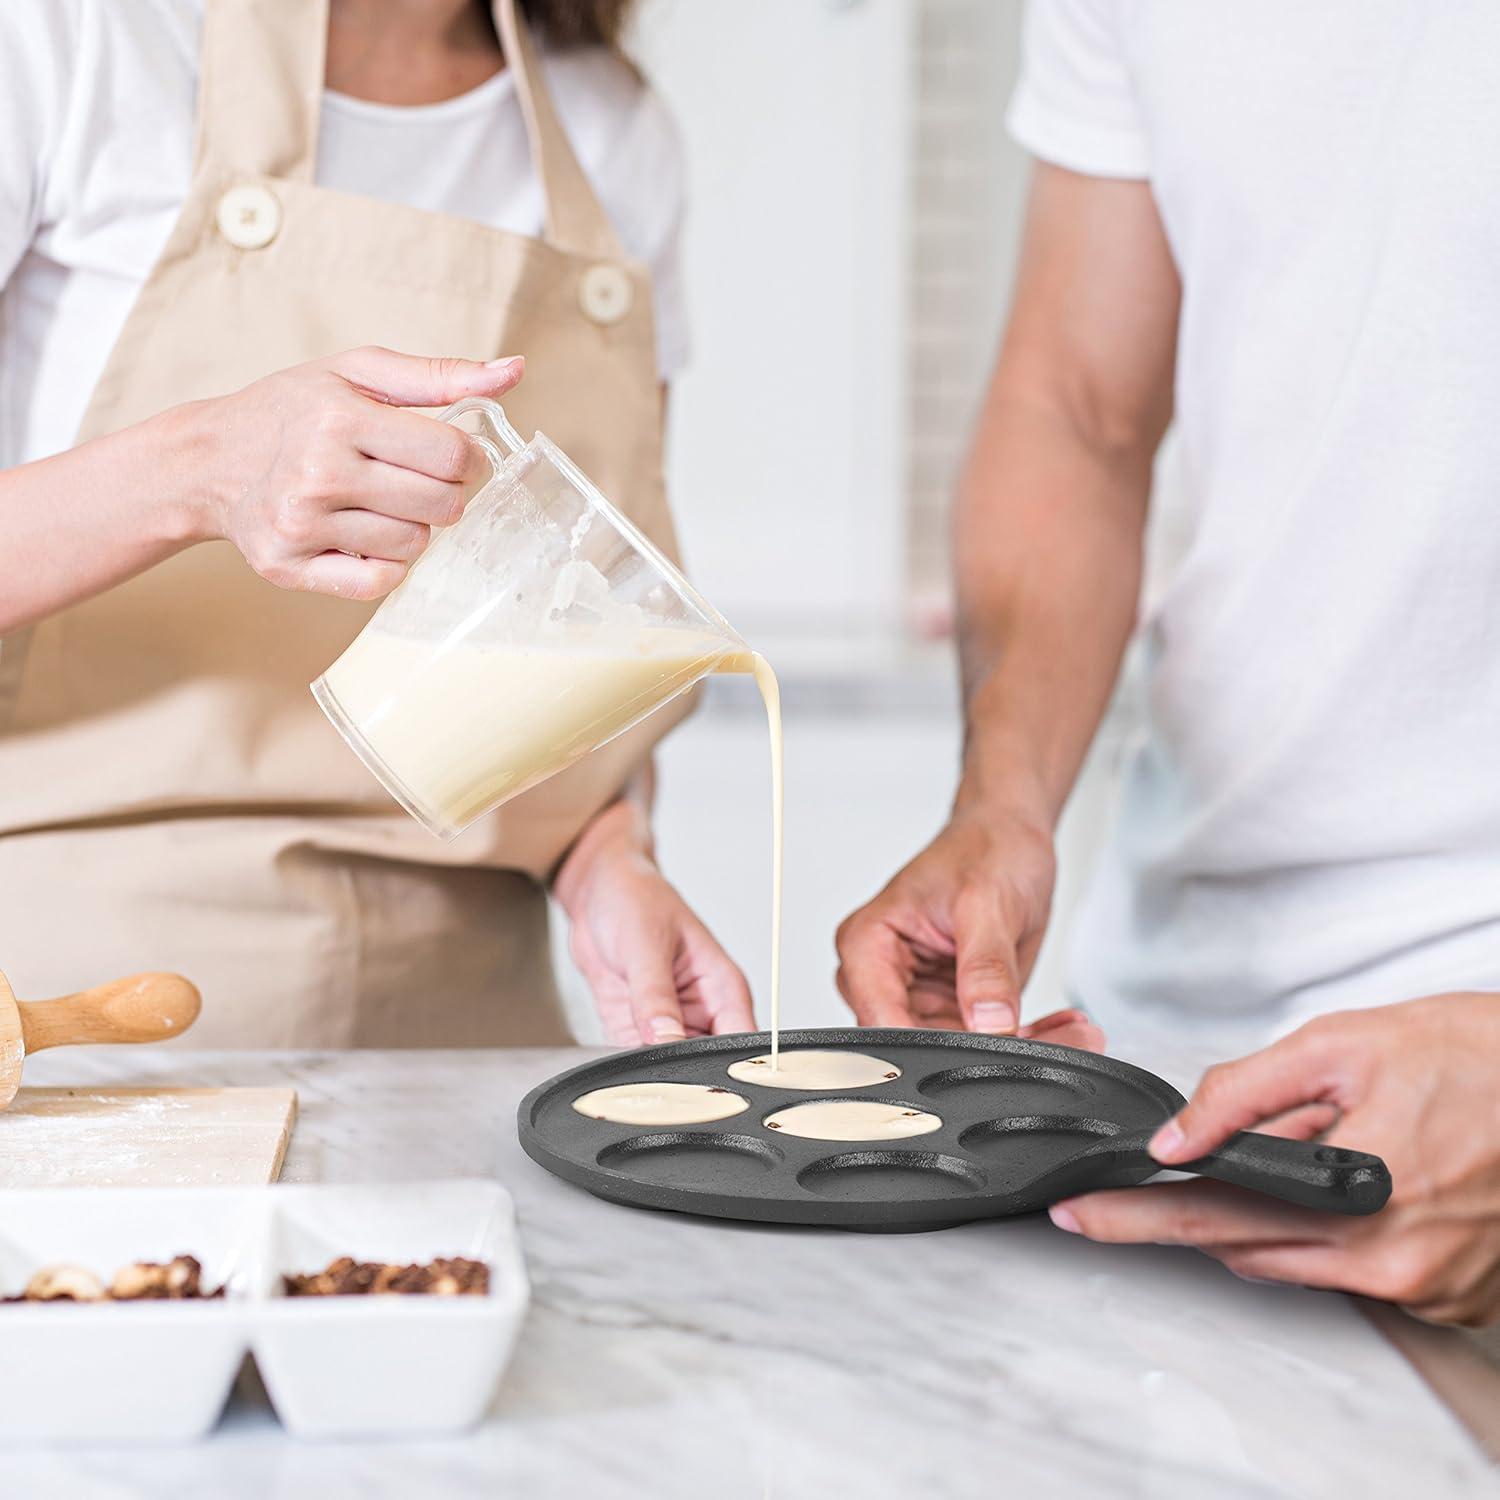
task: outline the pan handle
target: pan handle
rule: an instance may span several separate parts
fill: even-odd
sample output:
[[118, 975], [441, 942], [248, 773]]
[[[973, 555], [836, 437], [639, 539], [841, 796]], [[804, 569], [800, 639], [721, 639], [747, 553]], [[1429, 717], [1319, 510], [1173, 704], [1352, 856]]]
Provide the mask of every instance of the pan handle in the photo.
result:
[[1369, 1215], [1381, 1209], [1390, 1197], [1392, 1185], [1388, 1165], [1378, 1156], [1345, 1148], [1251, 1132], [1239, 1132], [1205, 1157], [1172, 1166], [1174, 1170], [1189, 1172], [1248, 1188], [1307, 1208], [1349, 1215]]

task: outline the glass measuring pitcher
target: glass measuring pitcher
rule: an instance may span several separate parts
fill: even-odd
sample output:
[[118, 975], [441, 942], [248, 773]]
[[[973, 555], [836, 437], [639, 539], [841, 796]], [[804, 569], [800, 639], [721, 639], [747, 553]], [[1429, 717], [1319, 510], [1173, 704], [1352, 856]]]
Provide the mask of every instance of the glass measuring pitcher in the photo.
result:
[[748, 669], [749, 648], [671, 563], [543, 433], [524, 443], [497, 403], [475, 397], [448, 408], [442, 419], [463, 425], [488, 454], [495, 472], [452, 527], [442, 530], [348, 648], [312, 686], [314, 697], [345, 740], [399, 803], [433, 833], [444, 839], [613, 738], [717, 668]]

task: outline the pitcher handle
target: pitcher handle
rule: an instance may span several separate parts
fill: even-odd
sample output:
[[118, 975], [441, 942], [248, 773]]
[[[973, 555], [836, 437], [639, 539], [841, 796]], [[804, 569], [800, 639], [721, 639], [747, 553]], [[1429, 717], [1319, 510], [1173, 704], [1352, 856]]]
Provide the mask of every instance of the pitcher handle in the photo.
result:
[[500, 472], [507, 459], [523, 450], [526, 444], [509, 420], [500, 404], [493, 399], [472, 397], [457, 401], [440, 414], [440, 420], [451, 423], [470, 413], [479, 415], [484, 431], [469, 434], [484, 450], [496, 472]]

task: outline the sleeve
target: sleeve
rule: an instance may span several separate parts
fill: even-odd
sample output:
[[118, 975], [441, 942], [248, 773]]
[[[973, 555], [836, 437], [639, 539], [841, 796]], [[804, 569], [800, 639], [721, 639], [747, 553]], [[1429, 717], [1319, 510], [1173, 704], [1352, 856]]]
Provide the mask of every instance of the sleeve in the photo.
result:
[[0, 289], [7, 283], [40, 226], [47, 165], [66, 104], [66, 72], [76, 29], [75, 6], [66, 0], [6, 0], [0, 7]]
[[1113, 178], [1144, 178], [1150, 175], [1149, 149], [1121, 33], [1133, 7], [1124, 0], [1028, 0], [1025, 14], [1022, 73], [1006, 117], [1011, 135], [1036, 157], [1080, 173]]

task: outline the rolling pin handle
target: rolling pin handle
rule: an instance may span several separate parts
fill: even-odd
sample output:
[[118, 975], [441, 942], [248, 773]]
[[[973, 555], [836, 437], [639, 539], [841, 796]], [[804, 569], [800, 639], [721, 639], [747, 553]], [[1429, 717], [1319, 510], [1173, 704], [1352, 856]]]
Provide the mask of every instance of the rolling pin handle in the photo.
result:
[[168, 973], [143, 973], [45, 1002], [18, 1002], [26, 1054], [61, 1045], [139, 1043], [167, 1040], [181, 1034], [196, 1020], [201, 1008], [201, 995], [184, 976]]

